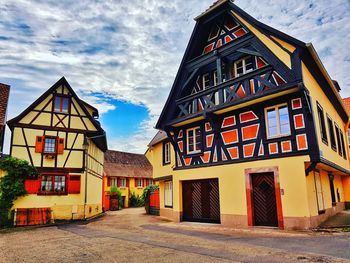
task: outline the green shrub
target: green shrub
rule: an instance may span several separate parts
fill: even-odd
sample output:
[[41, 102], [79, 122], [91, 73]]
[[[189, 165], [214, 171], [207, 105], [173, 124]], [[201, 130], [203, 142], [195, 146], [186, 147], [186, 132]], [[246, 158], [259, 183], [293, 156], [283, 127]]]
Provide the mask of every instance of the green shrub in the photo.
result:
[[114, 194], [116, 193], [118, 197], [118, 203], [119, 209], [123, 208], [124, 207], [122, 193], [117, 187], [113, 186], [112, 185], [110, 192], [112, 193], [110, 194]]
[[143, 199], [145, 203], [149, 203], [149, 198], [150, 196], [154, 191], [159, 189], [159, 185], [150, 185], [145, 188], [144, 188], [142, 196], [142, 200]]
[[13, 222], [13, 211], [11, 211], [14, 201], [18, 198], [27, 194], [24, 184], [24, 180], [28, 178], [34, 178], [38, 176], [37, 170], [26, 161], [10, 157], [6, 157], [8, 158], [0, 159], [0, 170], [6, 171], [6, 175], [0, 178], [0, 227], [7, 227], [12, 226]]
[[145, 205], [144, 198], [143, 200], [142, 196], [136, 195], [134, 192], [130, 195], [129, 200], [129, 206], [132, 207], [143, 207]]

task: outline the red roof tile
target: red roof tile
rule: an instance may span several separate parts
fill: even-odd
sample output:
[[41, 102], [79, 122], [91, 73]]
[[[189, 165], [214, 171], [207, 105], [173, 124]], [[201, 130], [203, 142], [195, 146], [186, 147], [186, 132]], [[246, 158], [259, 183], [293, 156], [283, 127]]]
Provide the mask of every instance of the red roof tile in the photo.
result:
[[0, 83], [0, 126], [4, 126], [6, 122], [6, 116], [8, 101], [10, 89], [10, 86], [5, 84]]
[[145, 155], [141, 154], [136, 154], [124, 152], [108, 150], [105, 153], [105, 160], [104, 169], [107, 176], [129, 177], [148, 178], [152, 178], [152, 167]]
[[350, 114], [350, 97], [346, 98], [344, 98], [343, 101], [343, 103], [345, 107], [349, 114]]

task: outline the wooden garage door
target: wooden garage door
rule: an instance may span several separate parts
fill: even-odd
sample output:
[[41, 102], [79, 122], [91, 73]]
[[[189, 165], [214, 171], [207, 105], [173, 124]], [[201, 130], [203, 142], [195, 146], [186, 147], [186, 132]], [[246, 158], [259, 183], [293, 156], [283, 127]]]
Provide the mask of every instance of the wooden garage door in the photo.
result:
[[275, 189], [274, 184], [274, 177], [273, 173], [263, 173], [259, 174], [252, 174], [253, 197], [254, 225], [259, 226], [278, 226], [277, 214], [276, 197]]
[[182, 181], [183, 195], [183, 220], [186, 221], [203, 222], [216, 223], [220, 223], [220, 215], [219, 192], [218, 179], [211, 179], [207, 180]]

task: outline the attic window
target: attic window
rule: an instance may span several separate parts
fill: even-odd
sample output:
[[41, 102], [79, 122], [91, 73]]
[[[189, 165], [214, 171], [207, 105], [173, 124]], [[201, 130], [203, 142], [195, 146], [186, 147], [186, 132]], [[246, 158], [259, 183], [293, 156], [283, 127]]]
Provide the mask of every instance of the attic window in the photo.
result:
[[246, 57], [235, 62], [234, 63], [234, 76], [237, 77], [241, 76], [245, 74], [254, 70], [253, 61], [252, 57], [250, 56], [248, 57]]
[[69, 99], [68, 97], [56, 96], [54, 100], [54, 112], [64, 113], [68, 113], [69, 111]]

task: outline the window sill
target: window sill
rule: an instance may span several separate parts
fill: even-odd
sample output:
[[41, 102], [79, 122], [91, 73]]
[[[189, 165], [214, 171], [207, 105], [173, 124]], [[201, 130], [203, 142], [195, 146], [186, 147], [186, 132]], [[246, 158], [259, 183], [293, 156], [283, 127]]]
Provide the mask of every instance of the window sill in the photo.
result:
[[187, 158], [192, 157], [203, 156], [203, 152], [202, 151], [200, 152], [194, 153], [184, 154], [184, 156], [182, 157]]
[[319, 210], [318, 213], [319, 215], [324, 214], [325, 214], [326, 210]]
[[328, 140], [324, 139], [322, 139], [322, 142], [326, 145], [328, 146]]
[[267, 136], [266, 139], [267, 140], [273, 140], [282, 138], [289, 137], [292, 135], [290, 134], [284, 134], [286, 135], [270, 136], [272, 137]]
[[173, 206], [169, 206], [165, 205], [164, 208], [173, 209]]
[[163, 163], [163, 166], [167, 166], [171, 164], [171, 162], [167, 163]]
[[50, 196], [55, 195], [57, 196], [68, 195], [68, 192], [56, 193], [58, 192], [38, 192], [37, 195], [46, 196]]

